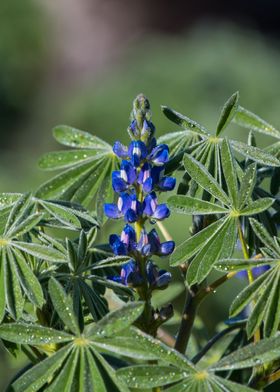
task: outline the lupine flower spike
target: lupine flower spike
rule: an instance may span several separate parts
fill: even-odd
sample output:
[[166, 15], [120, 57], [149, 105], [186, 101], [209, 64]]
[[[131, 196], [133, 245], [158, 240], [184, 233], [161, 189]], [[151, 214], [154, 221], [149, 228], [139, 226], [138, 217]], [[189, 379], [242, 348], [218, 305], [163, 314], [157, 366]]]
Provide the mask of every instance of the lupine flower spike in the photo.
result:
[[[152, 122], [149, 101], [141, 93], [134, 101], [131, 116], [131, 122], [128, 128], [128, 133], [131, 139], [129, 146], [124, 146], [118, 141], [114, 142], [113, 151], [120, 159], [120, 170], [112, 173], [112, 186], [115, 192], [119, 194], [117, 203], [104, 204], [104, 210], [107, 217], [113, 219], [123, 218], [126, 224], [121, 235], [112, 234], [109, 239], [109, 243], [115, 255], [127, 255], [131, 257], [131, 261], [122, 266], [120, 276], [111, 277], [115, 281], [136, 288], [141, 299], [147, 300], [147, 293], [155, 289], [163, 289], [167, 287], [171, 279], [171, 274], [165, 270], [161, 270], [150, 260], [154, 254], [161, 257], [171, 255], [176, 244], [172, 241], [161, 242], [155, 229], [147, 232], [145, 226], [146, 222], [153, 224], [169, 217], [170, 211], [166, 204], [159, 204], [156, 191], [164, 192], [174, 190], [176, 182], [175, 178], [164, 176], [165, 167], [169, 158], [169, 150], [166, 144], [157, 144], [155, 137], [155, 128]], [[134, 229], [130, 224], [134, 223]]]

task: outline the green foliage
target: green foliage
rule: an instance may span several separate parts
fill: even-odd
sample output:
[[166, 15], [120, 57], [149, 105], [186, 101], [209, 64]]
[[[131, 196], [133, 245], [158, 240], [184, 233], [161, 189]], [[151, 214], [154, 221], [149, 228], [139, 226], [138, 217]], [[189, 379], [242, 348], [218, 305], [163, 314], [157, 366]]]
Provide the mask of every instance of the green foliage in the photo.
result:
[[[45, 154], [38, 164], [45, 170], [61, 170], [60, 174], [44, 183], [34, 194], [4, 193], [0, 196], [0, 337], [9, 352], [22, 351], [30, 361], [29, 366], [13, 379], [7, 390], [20, 391], [128, 391], [132, 389], [202, 392], [208, 391], [223, 392], [251, 391], [269, 384], [279, 378], [280, 271], [280, 241], [277, 233], [279, 226], [279, 162], [278, 142], [265, 149], [257, 148], [253, 131], [279, 139], [280, 132], [263, 120], [239, 104], [239, 93], [234, 93], [223, 106], [214, 134], [188, 117], [164, 106], [163, 111], [167, 118], [184, 129], [160, 137], [162, 142], [169, 144], [171, 157], [165, 174], [176, 172], [182, 181], [167, 202], [172, 212], [192, 216], [191, 235], [176, 247], [169, 260], [171, 267], [179, 267], [185, 285], [172, 284], [164, 296], [161, 290], [167, 287], [166, 282], [156, 285], [167, 273], [156, 268], [149, 272], [145, 263], [150, 258], [142, 223], [136, 220], [137, 246], [127, 242], [126, 231], [117, 239], [127, 246], [124, 251], [112, 253], [109, 244], [99, 243], [99, 232], [104, 229], [103, 204], [114, 200], [111, 184], [112, 172], [119, 168], [120, 159], [115, 156], [110, 145], [89, 133], [66, 126], [54, 128], [54, 137], [61, 144], [72, 149]], [[222, 284], [241, 272], [247, 274], [249, 282], [231, 303], [230, 319], [214, 337], [204, 344], [196, 343], [197, 325], [196, 312], [202, 301]], [[246, 144], [223, 136], [233, 123], [251, 130]], [[186, 292], [186, 304], [182, 315], [168, 303], [182, 292], [184, 287]], [[125, 266], [136, 254], [144, 263], [127, 280]], [[138, 108], [134, 101], [134, 110], [149, 112], [148, 102], [141, 94]], [[219, 344], [218, 357], [207, 355], [215, 344]], [[171, 240], [162, 222], [158, 222], [166, 241]], [[224, 274], [211, 283], [213, 269]], [[229, 343], [220, 343], [223, 337], [232, 334]], [[162, 250], [171, 243], [153, 244]], [[126, 173], [119, 173], [123, 182]], [[122, 213], [122, 204], [115, 207]], [[121, 268], [120, 278], [114, 277]], [[116, 236], [110, 238], [110, 245]]]

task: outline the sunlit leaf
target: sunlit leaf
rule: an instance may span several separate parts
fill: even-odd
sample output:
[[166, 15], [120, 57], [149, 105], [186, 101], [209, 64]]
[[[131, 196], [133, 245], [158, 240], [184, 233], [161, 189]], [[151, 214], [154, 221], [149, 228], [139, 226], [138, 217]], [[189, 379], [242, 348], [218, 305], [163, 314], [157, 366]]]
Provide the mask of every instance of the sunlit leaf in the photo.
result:
[[227, 126], [231, 121], [235, 114], [238, 107], [239, 93], [235, 92], [226, 102], [222, 109], [220, 117], [217, 126], [216, 135], [218, 136]]

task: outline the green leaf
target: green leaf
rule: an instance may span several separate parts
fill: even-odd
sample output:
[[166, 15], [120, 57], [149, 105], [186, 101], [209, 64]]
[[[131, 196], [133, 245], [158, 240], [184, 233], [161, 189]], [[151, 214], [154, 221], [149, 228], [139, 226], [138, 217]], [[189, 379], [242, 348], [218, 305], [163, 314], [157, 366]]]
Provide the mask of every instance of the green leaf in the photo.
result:
[[216, 180], [209, 173], [203, 165], [191, 156], [185, 153], [184, 158], [184, 164], [185, 168], [189, 174], [194, 180], [196, 182], [203, 188], [213, 196], [224, 204], [229, 206], [230, 202], [228, 197], [225, 193], [221, 188]]
[[20, 322], [16, 323], [12, 323], [4, 324], [0, 325], [0, 338], [19, 344], [36, 345], [42, 345], [52, 343], [59, 343], [68, 342], [74, 339], [74, 337], [63, 331], [60, 331], [38, 325]]
[[43, 216], [43, 214], [39, 213], [36, 213], [32, 214], [24, 220], [18, 225], [12, 227], [7, 231], [6, 236], [11, 238], [13, 237], [20, 236], [28, 232], [37, 225], [42, 220]]
[[280, 166], [280, 161], [275, 157], [267, 152], [256, 147], [250, 146], [239, 141], [231, 140], [230, 139], [230, 144], [233, 149], [238, 152], [243, 156], [259, 163], [263, 165], [272, 166]]
[[251, 196], [256, 183], [256, 177], [257, 167], [256, 163], [253, 163], [248, 166], [243, 176], [241, 181], [240, 192], [238, 207], [238, 210], [242, 209], [250, 199]]
[[274, 281], [273, 280], [273, 274], [271, 274], [270, 278], [266, 279], [266, 282], [263, 288], [259, 293], [259, 296], [249, 317], [246, 327], [247, 334], [249, 338], [253, 336], [255, 332], [259, 327], [263, 320], [267, 305], [267, 299], [269, 298], [271, 290], [272, 290]]
[[125, 330], [125, 336], [115, 336], [111, 338], [98, 339], [93, 341], [92, 345], [98, 349], [103, 352], [109, 352], [114, 353], [120, 355], [120, 354], [126, 357], [133, 358], [140, 360], [155, 360], [158, 358], [156, 354], [147, 350], [147, 348], [143, 346], [142, 342], [138, 342], [133, 336], [129, 336], [127, 330]]
[[8, 231], [12, 231], [18, 224], [23, 218], [26, 213], [26, 211], [29, 206], [31, 202], [31, 195], [30, 193], [26, 193], [21, 196], [14, 205], [11, 211], [7, 220], [6, 225], [4, 232], [5, 235]]
[[233, 352], [216, 363], [210, 367], [211, 370], [218, 371], [232, 370], [237, 369], [241, 369], [261, 365], [279, 358], [280, 356], [280, 336], [262, 340], [257, 343], [250, 344], [245, 347]]
[[184, 371], [169, 366], [149, 365], [139, 365], [137, 366], [129, 366], [118, 370], [117, 375], [128, 385], [132, 388], [148, 388], [157, 387], [173, 383], [179, 381], [183, 379], [185, 375]]
[[238, 295], [233, 302], [230, 308], [230, 313], [231, 317], [236, 316], [247, 304], [251, 302], [254, 297], [257, 296], [258, 292], [262, 289], [262, 284], [270, 273], [270, 269], [260, 276], [252, 283], [248, 286], [243, 289]]
[[98, 149], [102, 150], [111, 149], [110, 145], [99, 138], [87, 132], [79, 130], [69, 126], [63, 125], [58, 125], [53, 130], [53, 135], [56, 140], [60, 143], [66, 146], [84, 148]]
[[187, 274], [187, 283], [190, 285], [202, 282], [205, 277], [209, 274], [220, 255], [222, 251], [223, 247], [227, 246], [225, 239], [227, 232], [232, 230], [232, 227], [236, 225], [234, 219], [230, 219], [228, 218], [219, 229], [212, 238], [210, 242], [206, 243], [208, 244], [202, 248], [192, 261], [188, 269]]
[[38, 258], [48, 261], [53, 262], [57, 262], [61, 263], [66, 262], [66, 256], [59, 251], [53, 248], [40, 245], [36, 243], [29, 243], [17, 241], [12, 241], [11, 244], [12, 246], [21, 250]]
[[79, 327], [74, 313], [72, 300], [66, 294], [59, 282], [52, 277], [49, 281], [49, 291], [53, 305], [60, 318], [63, 322], [74, 334], [79, 335], [80, 333]]
[[261, 118], [255, 114], [240, 106], [239, 106], [235, 114], [233, 121], [237, 124], [243, 127], [248, 128], [251, 130], [275, 137], [279, 139], [280, 139], [280, 132], [277, 130], [271, 125]]
[[216, 136], [218, 136], [227, 126], [231, 121], [235, 114], [238, 107], [239, 93], [240, 92], [235, 92], [226, 102], [222, 109], [220, 117], [218, 123], [216, 132]]
[[17, 379], [12, 385], [12, 390], [15, 392], [35, 392], [39, 390], [44, 384], [48, 383], [52, 376], [62, 365], [66, 359], [68, 354], [71, 349], [68, 345], [58, 351], [54, 354], [43, 361], [34, 366]]
[[248, 206], [244, 208], [240, 211], [240, 215], [246, 216], [251, 215], [257, 214], [270, 208], [273, 204], [274, 203], [274, 199], [270, 198], [263, 198], [254, 201], [247, 205]]
[[233, 207], [237, 207], [238, 203], [238, 191], [237, 178], [235, 169], [234, 164], [234, 160], [233, 156], [231, 152], [230, 146], [226, 139], [224, 139], [221, 146], [221, 156], [222, 166], [226, 183], [227, 185], [228, 192], [230, 196], [232, 204]]
[[225, 208], [216, 204], [195, 198], [189, 196], [179, 195], [175, 195], [168, 198], [168, 204], [172, 211], [185, 214], [192, 215], [203, 215], [210, 214], [227, 213], [228, 209]]
[[108, 267], [115, 267], [121, 266], [131, 260], [131, 257], [125, 256], [117, 256], [113, 257], [110, 257], [103, 260], [96, 262], [93, 266], [92, 264], [92, 269], [100, 269]]
[[77, 165], [98, 159], [104, 154], [104, 150], [87, 150], [82, 150], [57, 151], [44, 154], [40, 159], [38, 163], [39, 167], [44, 170], [52, 170], [65, 169]]
[[168, 119], [184, 128], [196, 133], [197, 133], [203, 136], [209, 134], [209, 132], [203, 126], [183, 115], [177, 112], [166, 106], [161, 106], [161, 108], [164, 114]]
[[68, 391], [70, 392], [73, 385], [73, 380], [78, 360], [78, 350], [73, 350], [66, 360], [62, 369], [55, 379], [51, 384], [46, 390], [47, 392]]
[[257, 267], [268, 265], [273, 266], [279, 264], [279, 260], [272, 259], [266, 258], [261, 259], [222, 259], [218, 261], [215, 265], [215, 269], [224, 272], [237, 271], [235, 272], [241, 271], [247, 269], [251, 269]]
[[250, 223], [255, 233], [262, 243], [269, 248], [271, 248], [277, 255], [278, 251], [278, 248], [272, 237], [270, 235], [264, 226], [255, 219], [253, 218], [249, 218]]
[[67, 226], [73, 227], [76, 229], [81, 227], [80, 221], [79, 220], [75, 215], [75, 214], [71, 212], [71, 209], [65, 207], [51, 202], [43, 201], [39, 201], [39, 204], [52, 216], [56, 219], [63, 224]]
[[24, 304], [24, 300], [23, 298], [19, 280], [17, 274], [17, 273], [13, 259], [8, 256], [10, 255], [6, 253], [6, 250], [2, 250], [2, 266], [4, 266], [4, 272], [5, 294], [6, 304], [9, 312], [15, 320], [21, 317], [23, 309]]
[[211, 240], [215, 233], [219, 231], [224, 222], [224, 219], [220, 219], [213, 223], [185, 241], [183, 243], [176, 247], [174, 253], [170, 257], [170, 265], [176, 266], [185, 262], [196, 253]]
[[21, 285], [26, 295], [31, 302], [32, 303], [39, 308], [41, 308], [45, 302], [43, 293], [42, 288], [38, 280], [28, 265], [24, 257], [18, 250], [14, 249], [14, 250], [10, 252], [14, 254], [14, 260], [17, 272], [18, 277]]
[[5, 269], [3, 262], [3, 254], [1, 255], [0, 270], [0, 323], [1, 323], [4, 317], [5, 313], [5, 280], [4, 267]]
[[146, 334], [138, 329], [131, 327], [131, 329], [134, 334], [135, 341], [137, 345], [142, 345], [143, 349], [150, 353], [150, 355], [154, 354], [157, 358], [157, 359], [173, 365], [178, 368], [183, 369], [186, 373], [192, 373], [194, 370], [194, 366], [185, 356], [181, 354], [177, 351], [171, 348], [160, 341], [147, 334]]
[[0, 208], [1, 210], [11, 206], [17, 202], [18, 200], [22, 195], [21, 193], [0, 193]]
[[268, 337], [272, 336], [277, 333], [280, 321], [280, 300], [279, 302], [280, 294], [280, 277], [279, 270], [276, 277], [274, 280], [274, 284], [268, 299], [267, 302], [265, 319], [264, 320], [264, 337]]
[[127, 328], [142, 314], [145, 305], [141, 302], [132, 302], [125, 305], [121, 308], [111, 312], [107, 315], [95, 325], [91, 329], [90, 334], [96, 337], [110, 337]]

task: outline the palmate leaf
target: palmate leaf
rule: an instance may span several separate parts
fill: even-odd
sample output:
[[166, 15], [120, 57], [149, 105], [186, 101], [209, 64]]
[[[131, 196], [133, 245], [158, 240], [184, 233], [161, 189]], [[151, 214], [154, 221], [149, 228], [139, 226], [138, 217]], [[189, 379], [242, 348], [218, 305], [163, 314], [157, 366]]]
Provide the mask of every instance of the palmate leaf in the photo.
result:
[[[67, 391], [77, 390], [89, 392], [93, 390], [104, 391], [128, 392], [128, 389], [122, 381], [116, 377], [115, 371], [99, 352], [107, 351], [101, 346], [106, 346], [106, 342], [112, 337], [126, 329], [139, 317], [143, 310], [143, 303], [130, 303], [109, 315], [106, 319], [87, 327], [83, 334], [79, 329], [73, 310], [73, 304], [67, 296], [61, 285], [55, 280], [51, 278], [50, 285], [50, 294], [55, 309], [59, 316], [71, 333], [44, 327], [35, 324], [17, 323], [1, 324], [0, 329], [0, 338], [19, 344], [34, 346], [44, 349], [45, 345], [59, 344], [55, 353], [32, 367], [11, 384], [12, 391], [26, 392], [31, 390], [35, 392], [39, 390], [50, 391], [62, 390]], [[123, 354], [120, 347], [119, 354]]]
[[[253, 186], [249, 186], [245, 193], [243, 181], [254, 182], [255, 178], [255, 169], [249, 168], [245, 174], [241, 173], [241, 190], [239, 190], [236, 168], [236, 164], [231, 151], [229, 144], [226, 139], [222, 141], [221, 152], [221, 159], [223, 166], [223, 175], [226, 180], [227, 189], [227, 193], [223, 190], [221, 186], [202, 164], [186, 153], [184, 159], [185, 168], [192, 179], [203, 189], [213, 196], [213, 203], [188, 196], [179, 195], [175, 196], [171, 196], [168, 200], [168, 204], [173, 211], [191, 215], [218, 215], [222, 217], [192, 237], [188, 239], [176, 248], [170, 259], [171, 266], [177, 265], [185, 262], [192, 257], [195, 256], [191, 262], [187, 274], [187, 282], [189, 285], [202, 282], [212, 269], [214, 264], [219, 258], [230, 257], [234, 249], [237, 237], [237, 231], [239, 223], [239, 217], [244, 216], [257, 214], [268, 209], [274, 202], [274, 198], [263, 198], [252, 202], [251, 195], [253, 191]], [[240, 203], [238, 196], [242, 190], [242, 202]], [[214, 201], [217, 200], [219, 204]]]
[[117, 168], [118, 160], [112, 152], [112, 147], [100, 139], [88, 133], [66, 126], [60, 126], [54, 129], [54, 136], [58, 142], [67, 146], [75, 147], [78, 150], [56, 152], [45, 155], [39, 162], [40, 167], [47, 170], [67, 169], [44, 184], [37, 191], [36, 196], [41, 199], [55, 199], [71, 201], [82, 205], [91, 210], [96, 209], [99, 219], [103, 219], [103, 209], [99, 208], [103, 200], [113, 201], [113, 192], [111, 188], [111, 172]]
[[[165, 386], [164, 390], [173, 391], [191, 391], [204, 392], [208, 391], [231, 392], [248, 392], [253, 390], [243, 385], [238, 384], [218, 376], [213, 372], [216, 370], [211, 368], [203, 370], [195, 366], [190, 362], [183, 355], [159, 341], [149, 336], [138, 330], [133, 329], [132, 333], [136, 334], [134, 338], [135, 344], [135, 349], [133, 354], [133, 347], [131, 347], [131, 352], [127, 352], [127, 356], [140, 359], [140, 357], [137, 357], [139, 338], [142, 346], [150, 355], [154, 353], [158, 361], [158, 365], [153, 365], [139, 364], [122, 368], [117, 371], [117, 375], [122, 381], [126, 382], [129, 387], [137, 389], [148, 388], [154, 388], [158, 386]], [[259, 349], [257, 346], [256, 351], [251, 351], [252, 359], [247, 355], [248, 363], [248, 367], [254, 366], [252, 364], [258, 352], [268, 352], [268, 347]], [[243, 359], [245, 355], [241, 351], [239, 358]], [[244, 361], [240, 366], [242, 369]], [[276, 357], [275, 353], [271, 357]]]
[[264, 336], [269, 337], [273, 335], [277, 332], [280, 322], [280, 306], [279, 302], [280, 288], [280, 247], [276, 239], [272, 238], [264, 227], [257, 221], [251, 218], [250, 221], [254, 231], [259, 238], [267, 247], [263, 249], [263, 253], [269, 253], [272, 257], [265, 257], [264, 259], [242, 260], [235, 259], [229, 260], [220, 260], [216, 265], [217, 269], [225, 271], [238, 271], [246, 269], [250, 269], [259, 266], [268, 265], [272, 268], [268, 270], [240, 292], [231, 305], [230, 312], [231, 316], [235, 316], [253, 301], [254, 306], [253, 310], [249, 316], [246, 327], [248, 336], [251, 337], [258, 328], [263, 324], [263, 330]]
[[[237, 122], [242, 126], [279, 138], [280, 132], [267, 123], [263, 120], [242, 108], [238, 104], [238, 93], [234, 93], [228, 100], [223, 107], [215, 135], [211, 134], [206, 128], [185, 116], [165, 106], [162, 107], [163, 112], [168, 119], [184, 128], [185, 131], [170, 133], [164, 136], [164, 142], [170, 146], [171, 151], [175, 154], [174, 161], [175, 168], [180, 167], [184, 152], [190, 153], [193, 157], [204, 165], [220, 184], [222, 180], [220, 168], [220, 162], [221, 144], [223, 140], [220, 136], [221, 132], [233, 121]], [[268, 149], [262, 150], [244, 143], [230, 139], [229, 144], [232, 149], [245, 157], [264, 165], [273, 166], [280, 166], [279, 160], [278, 151], [271, 151]], [[194, 189], [191, 187], [190, 194], [193, 196], [199, 196], [199, 189]], [[197, 135], [199, 139], [192, 141], [193, 135]]]

